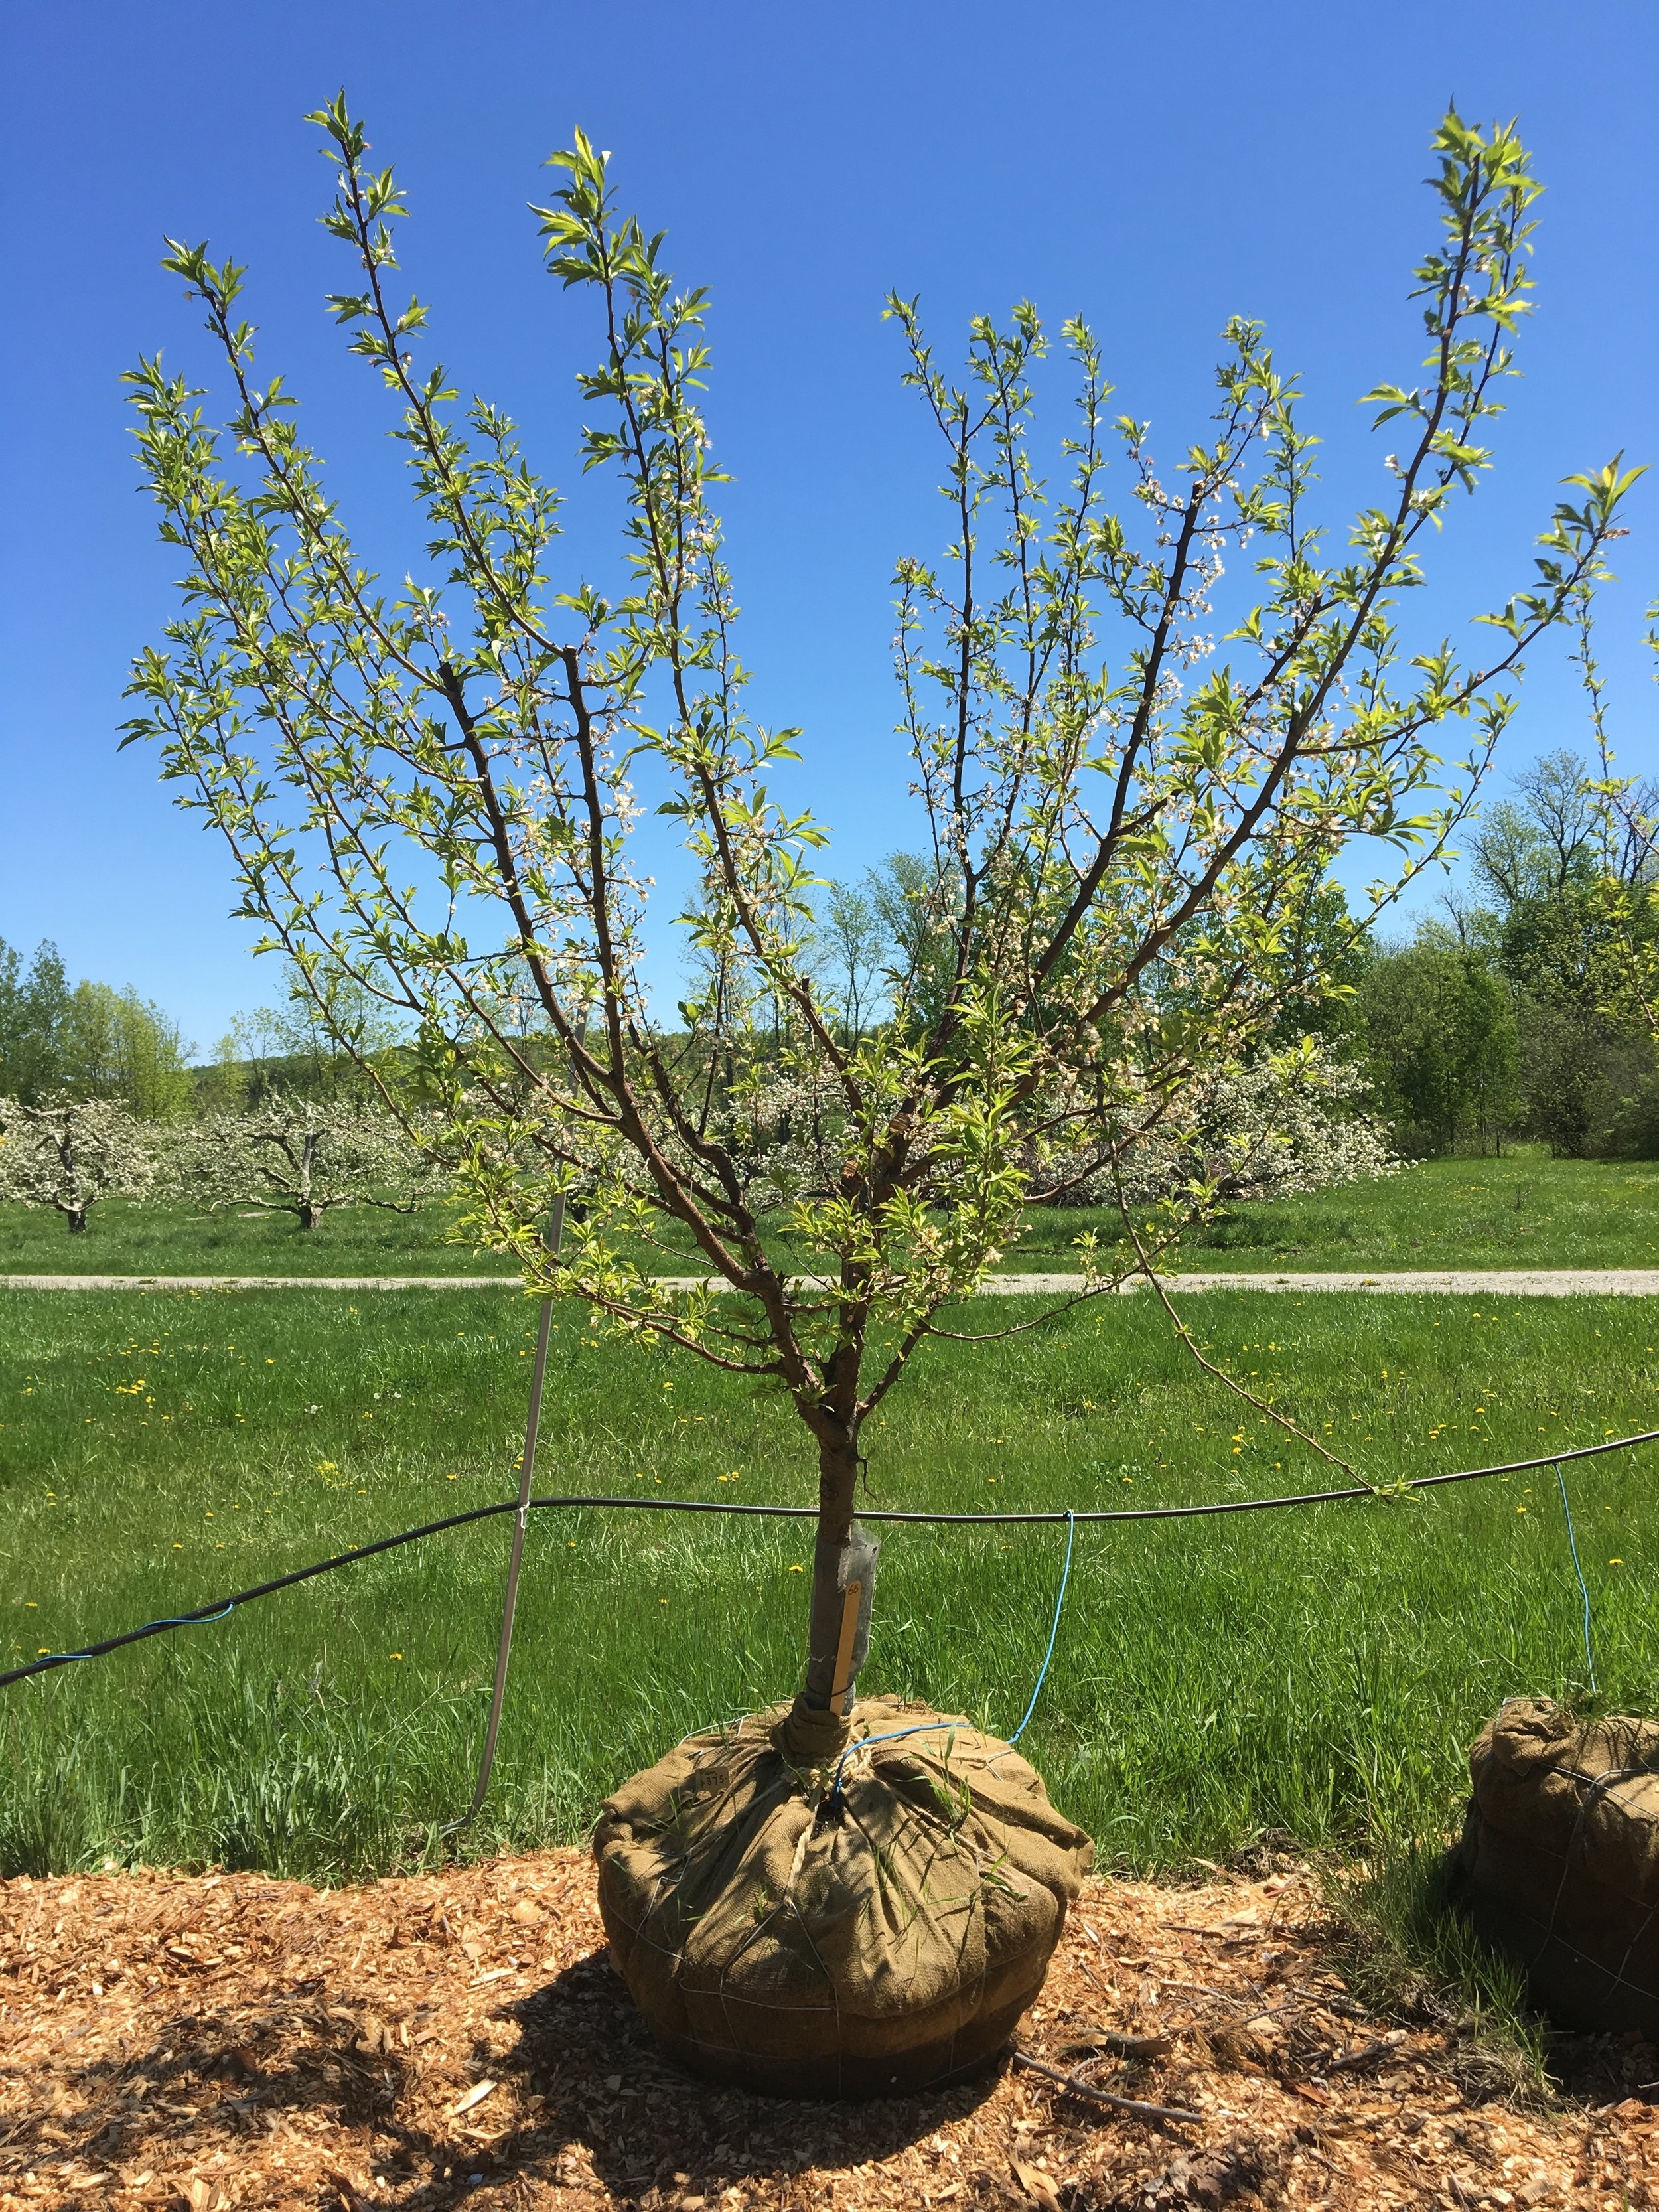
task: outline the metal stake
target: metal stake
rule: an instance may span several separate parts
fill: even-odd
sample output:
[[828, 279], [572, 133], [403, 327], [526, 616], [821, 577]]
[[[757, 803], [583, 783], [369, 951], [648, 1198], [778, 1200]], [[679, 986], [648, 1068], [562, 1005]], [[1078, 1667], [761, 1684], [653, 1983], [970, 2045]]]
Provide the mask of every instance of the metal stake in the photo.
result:
[[[465, 1814], [440, 1829], [441, 1835], [449, 1835], [471, 1820], [483, 1807], [493, 1768], [508, 1670], [519, 1583], [525, 1542], [551, 1325], [552, 1299], [548, 1297], [541, 1304], [519, 1493], [507, 1573], [493, 1692], [479, 1775], [471, 1802]], [[550, 1249], [556, 1258], [561, 1246], [566, 1201], [562, 1193], [554, 1200], [550, 1227]]]

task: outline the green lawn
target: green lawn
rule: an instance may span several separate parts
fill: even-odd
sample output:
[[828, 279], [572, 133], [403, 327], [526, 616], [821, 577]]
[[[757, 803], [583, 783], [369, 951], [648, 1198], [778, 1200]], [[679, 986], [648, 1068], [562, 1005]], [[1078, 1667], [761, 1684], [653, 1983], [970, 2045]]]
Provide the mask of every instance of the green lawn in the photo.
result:
[[[1097, 1835], [1103, 1858], [1152, 1869], [1224, 1854], [1263, 1830], [1381, 1851], [1452, 1821], [1468, 1741], [1503, 1697], [1580, 1688], [1579, 1599], [1549, 1471], [1420, 1496], [1213, 1521], [1083, 1528], [1054, 1666], [1026, 1742], [1062, 1806]], [[6, 1656], [67, 1647], [207, 1600], [361, 1540], [509, 1492], [522, 1422], [532, 1308], [495, 1292], [8, 1295], [0, 1300], [0, 1580]], [[409, 1861], [466, 1801], [481, 1737], [509, 1524], [501, 1519], [331, 1576], [232, 1616], [0, 1692], [0, 1873], [126, 1860], [257, 1865], [329, 1879]], [[805, 1525], [545, 1512], [532, 1522], [512, 1689], [495, 1790], [469, 1850], [580, 1837], [606, 1789], [690, 1729], [793, 1690], [805, 1601]], [[1656, 1424], [1659, 1322], [1644, 1302], [1292, 1297], [1222, 1292], [1192, 1309], [1213, 1348], [1379, 1480], [1570, 1446]], [[981, 1347], [932, 1345], [869, 1437], [871, 1503], [947, 1507], [1162, 1503], [1324, 1485], [1328, 1470], [1200, 1374], [1149, 1300], [1091, 1308], [1048, 1331]], [[559, 1313], [538, 1486], [805, 1502], [815, 1485], [797, 1417], [699, 1366], [596, 1338], [578, 1310]], [[1047, 1639], [1065, 1538], [1049, 1528], [887, 1530], [866, 1687], [921, 1695], [1006, 1730], [1022, 1711]], [[1659, 1699], [1650, 1620], [1659, 1583], [1659, 1461], [1651, 1450], [1591, 1463], [1571, 1476], [1606, 1697], [1638, 1712]], [[1020, 1310], [986, 1301], [988, 1324]]]
[[[1384, 1271], [1457, 1268], [1659, 1267], [1659, 1163], [1557, 1160], [1525, 1152], [1502, 1158], [1460, 1158], [1422, 1163], [1393, 1176], [1291, 1200], [1237, 1206], [1207, 1230], [1187, 1240], [1175, 1263], [1191, 1269]], [[1044, 1209], [1033, 1212], [1026, 1236], [1010, 1255], [1010, 1263], [1060, 1262], [1081, 1227], [1095, 1226], [1104, 1243], [1117, 1234], [1116, 1215], [1092, 1210]]]
[[478, 1254], [453, 1231], [459, 1206], [434, 1203], [410, 1216], [365, 1206], [331, 1212], [316, 1230], [305, 1233], [288, 1214], [207, 1213], [185, 1206], [150, 1205], [110, 1199], [92, 1208], [85, 1233], [70, 1236], [60, 1216], [45, 1210], [0, 1204], [0, 1273], [305, 1275], [420, 1274], [462, 1275], [510, 1273], [495, 1255]]
[[[1390, 1178], [1286, 1201], [1240, 1206], [1183, 1246], [1174, 1264], [1200, 1269], [1389, 1270], [1484, 1267], [1659, 1267], [1659, 1163], [1577, 1162], [1521, 1152], [1501, 1159], [1456, 1159], [1422, 1164]], [[412, 1218], [357, 1208], [336, 1213], [307, 1235], [285, 1217], [249, 1218], [110, 1200], [94, 1210], [87, 1234], [71, 1238], [56, 1215], [0, 1206], [0, 1273], [305, 1274], [461, 1274], [504, 1272], [494, 1255], [478, 1255], [454, 1236], [455, 1207], [434, 1206]], [[1024, 1236], [1006, 1254], [1006, 1267], [1060, 1267], [1074, 1261], [1074, 1239], [1091, 1227], [1109, 1245], [1120, 1234], [1116, 1216], [1100, 1209], [1033, 1209]]]

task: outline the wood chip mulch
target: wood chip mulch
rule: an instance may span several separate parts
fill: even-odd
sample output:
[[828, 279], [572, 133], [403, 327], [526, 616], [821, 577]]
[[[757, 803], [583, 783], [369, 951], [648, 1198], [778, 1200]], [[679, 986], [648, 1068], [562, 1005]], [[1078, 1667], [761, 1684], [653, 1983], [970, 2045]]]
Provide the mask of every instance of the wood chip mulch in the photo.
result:
[[1172, 2212], [1175, 2207], [1597, 2207], [1659, 2206], [1659, 2054], [1634, 2044], [1604, 2050], [1601, 2094], [1524, 2111], [1472, 2086], [1443, 2034], [1368, 2021], [1336, 1976], [1315, 1886], [1298, 1873], [1182, 1889], [1091, 1881], [1020, 2045], [1031, 2056], [1115, 2094], [1197, 2113], [1196, 2122], [1151, 2122], [1109, 2109], [1017, 2064], [942, 2094], [859, 2106], [772, 2102], [689, 2081], [659, 2058], [607, 1960], [585, 1854], [557, 1850], [330, 1893], [251, 1875], [180, 1877], [154, 1872], [0, 1882], [0, 2207], [313, 2208], [640, 2206], [653, 2212], [737, 2212], [737, 2207], [1018, 2207], [1069, 2212]]

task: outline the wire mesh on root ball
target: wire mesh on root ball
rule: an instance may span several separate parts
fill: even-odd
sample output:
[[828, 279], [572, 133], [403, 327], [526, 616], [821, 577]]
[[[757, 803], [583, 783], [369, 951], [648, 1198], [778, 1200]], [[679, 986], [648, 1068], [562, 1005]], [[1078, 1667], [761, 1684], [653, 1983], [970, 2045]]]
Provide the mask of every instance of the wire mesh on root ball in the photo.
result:
[[1532, 2000], [1562, 2027], [1592, 2033], [1659, 2035], [1659, 1723], [1627, 1715], [1583, 1718], [1548, 1700], [1523, 1698], [1511, 1698], [1486, 1726], [1469, 1754], [1473, 1797], [1449, 1869], [1452, 1897], [1469, 1913], [1478, 1931], [1522, 1969]]
[[995, 2057], [1036, 1996], [1094, 1852], [1089, 1838], [1052, 1808], [1041, 1778], [1012, 1747], [967, 1723], [894, 1698], [859, 1701], [848, 1717], [785, 1707], [691, 1738], [606, 1802], [594, 1838], [601, 1910], [616, 1960], [660, 2045], [678, 2062], [723, 2082], [781, 2095], [822, 2099], [908, 2094], [960, 2078]]

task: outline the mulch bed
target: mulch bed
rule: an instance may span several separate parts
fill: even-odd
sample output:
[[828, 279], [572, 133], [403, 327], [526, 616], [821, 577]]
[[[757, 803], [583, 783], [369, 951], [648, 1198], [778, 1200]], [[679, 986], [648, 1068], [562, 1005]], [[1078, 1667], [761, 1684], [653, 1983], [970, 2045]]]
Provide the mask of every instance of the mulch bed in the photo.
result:
[[[428, 2207], [715, 2208], [1018, 2207], [1071, 2212], [1170, 2212], [1176, 2208], [1659, 2206], [1659, 2052], [1624, 2044], [1577, 2054], [1601, 2079], [1589, 2098], [1531, 2111], [1480, 2094], [1443, 2034], [1370, 2022], [1342, 1988], [1314, 1885], [1297, 1873], [1182, 1889], [1091, 1881], [1020, 2045], [1032, 2056], [1116, 2094], [1198, 2113], [1196, 2122], [1150, 2122], [1112, 2111], [1016, 2064], [947, 2093], [860, 2106], [776, 2103], [692, 2083], [659, 2061], [607, 1960], [585, 1854], [561, 1850], [329, 1893], [252, 1875], [181, 1877], [156, 1872], [0, 1882], [0, 2207]], [[1174, 2039], [1149, 2052], [1109, 2047], [1106, 2036]]]

